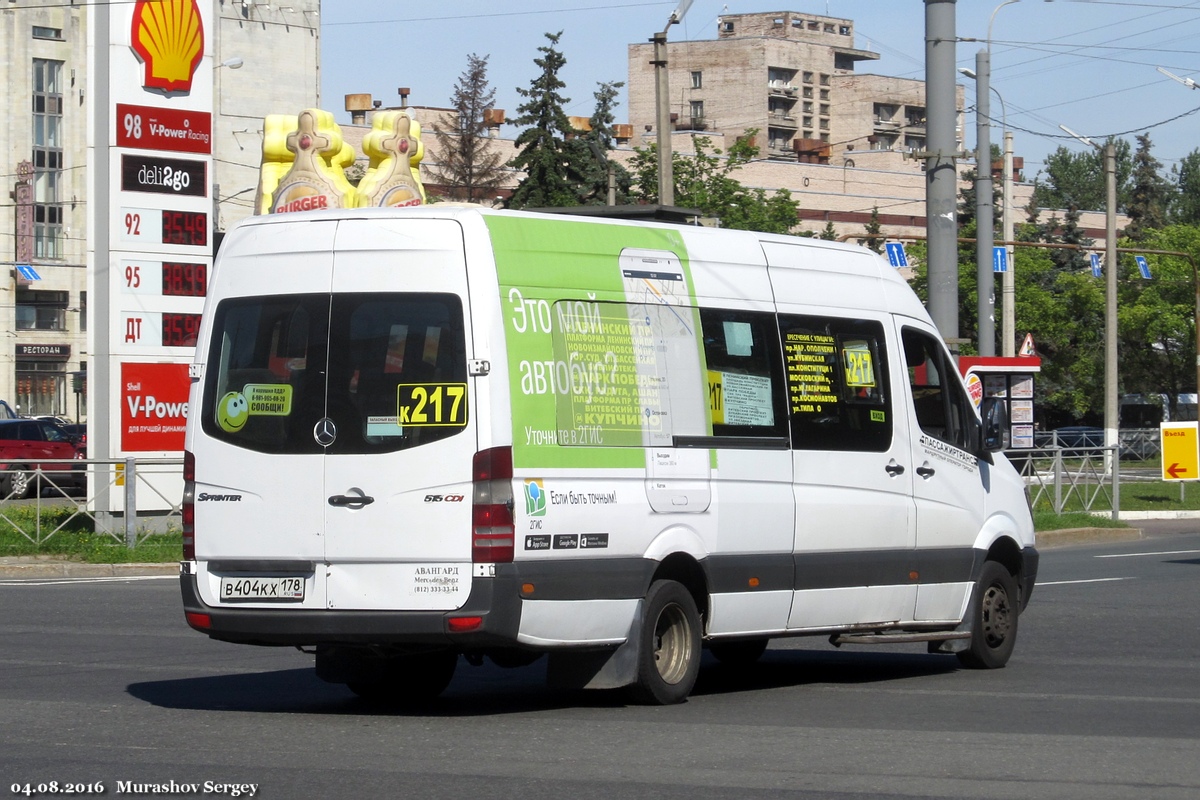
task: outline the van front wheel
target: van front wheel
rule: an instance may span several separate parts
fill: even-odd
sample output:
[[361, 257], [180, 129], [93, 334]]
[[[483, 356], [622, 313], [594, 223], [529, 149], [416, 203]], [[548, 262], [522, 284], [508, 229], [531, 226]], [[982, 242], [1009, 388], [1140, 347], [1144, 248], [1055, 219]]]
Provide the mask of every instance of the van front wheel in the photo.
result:
[[675, 581], [659, 580], [652, 584], [645, 600], [643, 622], [639, 635], [637, 682], [629, 688], [634, 699], [644, 704], [667, 705], [683, 702], [689, 695], [698, 677], [701, 655], [701, 622], [694, 599], [684, 586]]
[[1017, 635], [1019, 600], [1016, 581], [1006, 568], [994, 561], [987, 561], [975, 586], [970, 608], [972, 634], [969, 648], [956, 654], [960, 663], [969, 668], [982, 669], [993, 669], [1005, 666], [1013, 651]]

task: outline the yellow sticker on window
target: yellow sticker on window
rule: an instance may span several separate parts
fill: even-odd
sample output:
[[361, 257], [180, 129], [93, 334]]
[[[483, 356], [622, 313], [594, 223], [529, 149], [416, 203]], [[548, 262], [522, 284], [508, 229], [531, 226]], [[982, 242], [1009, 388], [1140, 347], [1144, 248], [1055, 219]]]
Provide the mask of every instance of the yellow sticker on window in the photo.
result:
[[246, 399], [248, 405], [247, 409], [250, 416], [287, 416], [291, 414], [293, 387], [288, 384], [248, 384], [243, 388], [242, 393]]
[[423, 427], [464, 427], [467, 422], [467, 385], [463, 383], [422, 383], [418, 384], [400, 384], [397, 388], [398, 400], [396, 423], [402, 426]]
[[843, 355], [845, 375], [845, 382], [848, 387], [863, 388], [874, 388], [876, 383], [871, 351], [869, 345], [862, 341], [855, 341], [843, 343]]

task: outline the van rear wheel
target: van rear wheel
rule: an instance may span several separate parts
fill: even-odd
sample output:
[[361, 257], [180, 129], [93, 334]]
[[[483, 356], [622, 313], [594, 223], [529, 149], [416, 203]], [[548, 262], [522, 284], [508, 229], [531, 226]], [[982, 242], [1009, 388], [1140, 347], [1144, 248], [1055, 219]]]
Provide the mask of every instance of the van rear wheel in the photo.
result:
[[352, 692], [365, 700], [384, 704], [415, 705], [430, 702], [438, 697], [449, 685], [456, 669], [458, 656], [454, 651], [441, 651], [389, 658], [385, 668], [369, 676], [363, 676], [347, 682], [347, 686]]
[[660, 579], [652, 584], [645, 600], [643, 621], [639, 636], [637, 680], [630, 688], [631, 697], [637, 702], [654, 705], [668, 705], [682, 702], [688, 697], [698, 677], [701, 653], [701, 622], [694, 599], [681, 583]]
[[1018, 622], [1019, 599], [1016, 581], [1006, 568], [994, 561], [987, 561], [975, 586], [970, 608], [972, 634], [969, 648], [956, 654], [960, 663], [969, 668], [982, 669], [995, 669], [1005, 666], [1011, 655], [1015, 646]]

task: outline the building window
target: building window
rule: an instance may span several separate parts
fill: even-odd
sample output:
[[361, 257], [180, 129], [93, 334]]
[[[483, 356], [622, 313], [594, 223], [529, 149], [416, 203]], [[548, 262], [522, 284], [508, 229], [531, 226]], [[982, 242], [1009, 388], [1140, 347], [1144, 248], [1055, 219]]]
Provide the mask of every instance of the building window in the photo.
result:
[[850, 26], [846, 25], [841, 25], [839, 28], [839, 34], [845, 36], [851, 35], [851, 30]]
[[88, 306], [87, 305], [87, 291], [81, 291], [80, 294], [79, 321], [79, 330], [82, 332], [86, 332], [88, 328], [87, 319]]
[[66, 362], [17, 360], [15, 373], [17, 387], [16, 400], [23, 415], [62, 415], [66, 413]]
[[813, 83], [814, 78], [814, 74], [809, 71], [804, 71], [802, 77], [803, 83], [808, 84]]
[[783, 27], [784, 23], [784, 19], [781, 17], [774, 17], [773, 20], [773, 27]]
[[826, 101], [830, 99], [830, 91], [827, 89], [821, 89], [819, 95], [819, 100]]
[[33, 86], [32, 105], [34, 184], [34, 233], [35, 257], [43, 259], [62, 258], [62, 236], [63, 222], [59, 188], [63, 175], [62, 125], [63, 121], [62, 62], [39, 59], [33, 61]]
[[814, 96], [812, 87], [804, 87], [803, 92], [803, 97], [811, 99]]
[[791, 22], [793, 28], [803, 29], [804, 23], [803, 19], [793, 18]]
[[830, 108], [829, 104], [821, 104], [819, 113], [822, 115], [827, 116], [830, 114]]
[[18, 288], [16, 299], [16, 326], [18, 330], [46, 330], [61, 331], [65, 330], [65, 314], [68, 303], [68, 293], [64, 291], [38, 291]]
[[820, 86], [829, 86], [831, 81], [831, 76], [828, 74], [820, 74]]
[[734, 32], [734, 23], [731, 21], [726, 21], [722, 23], [722, 30], [727, 33], [731, 33]]
[[702, 78], [702, 71], [691, 71], [691, 85], [693, 89], [699, 89], [703, 87]]
[[819, 120], [819, 128], [822, 130], [829, 130], [829, 120], [824, 118]]
[[32, 29], [32, 36], [36, 39], [45, 39], [61, 41], [63, 40], [62, 30], [58, 28], [54, 28], [34, 25]]

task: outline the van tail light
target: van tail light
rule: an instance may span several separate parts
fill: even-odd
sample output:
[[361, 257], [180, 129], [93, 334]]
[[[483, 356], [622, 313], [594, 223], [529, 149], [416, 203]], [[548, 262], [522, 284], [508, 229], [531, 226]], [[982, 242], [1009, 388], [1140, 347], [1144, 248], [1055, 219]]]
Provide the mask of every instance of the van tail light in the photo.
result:
[[513, 468], [511, 447], [500, 447], [476, 452], [473, 461], [472, 552], [473, 563], [507, 563], [513, 561], [515, 534], [513, 515], [514, 503], [512, 489]]
[[183, 498], [181, 510], [182, 522], [183, 556], [184, 561], [192, 561], [196, 558], [194, 517], [195, 513], [195, 458], [193, 453], [185, 450], [183, 471], [184, 485]]

